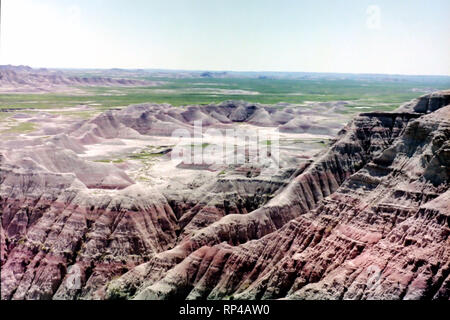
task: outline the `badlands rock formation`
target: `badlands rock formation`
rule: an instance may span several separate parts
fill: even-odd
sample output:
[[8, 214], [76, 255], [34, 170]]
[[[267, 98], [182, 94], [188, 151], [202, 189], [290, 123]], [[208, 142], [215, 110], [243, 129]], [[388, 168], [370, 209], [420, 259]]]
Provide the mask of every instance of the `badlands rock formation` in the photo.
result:
[[[393, 112], [362, 113], [341, 130], [331, 146], [305, 160], [290, 162], [271, 174], [245, 165], [224, 169], [170, 168], [180, 175], [185, 171], [197, 174], [190, 179], [171, 177], [169, 183], [157, 184], [155, 176], [150, 175], [147, 183], [140, 182], [135, 171], [163, 170], [171, 147], [157, 150], [162, 159], [153, 170], [131, 159], [107, 162], [92, 161], [103, 145], [114, 145], [116, 149], [126, 148], [129, 141], [165, 141], [174, 129], [192, 130], [194, 122], [201, 120], [204, 126], [222, 130], [240, 123], [260, 128], [275, 128], [287, 134], [310, 134], [320, 136], [334, 134], [335, 126], [305, 121], [305, 110], [286, 107], [282, 109], [239, 102], [177, 108], [166, 105], [136, 105], [123, 110], [106, 112], [91, 120], [70, 124], [62, 132], [50, 137], [34, 136], [0, 144], [1, 276], [1, 299], [364, 299], [450, 299], [449, 189], [450, 159], [450, 92], [446, 91], [419, 98]], [[293, 158], [293, 153], [285, 152], [282, 157]]]
[[154, 84], [149, 81], [96, 77], [84, 77], [68, 76], [60, 71], [50, 71], [46, 69], [33, 69], [27, 66], [14, 66], [4, 65], [0, 67], [0, 92], [21, 92], [21, 93], [75, 91], [72, 87], [79, 86], [100, 86], [104, 87], [113, 86], [149, 86]]

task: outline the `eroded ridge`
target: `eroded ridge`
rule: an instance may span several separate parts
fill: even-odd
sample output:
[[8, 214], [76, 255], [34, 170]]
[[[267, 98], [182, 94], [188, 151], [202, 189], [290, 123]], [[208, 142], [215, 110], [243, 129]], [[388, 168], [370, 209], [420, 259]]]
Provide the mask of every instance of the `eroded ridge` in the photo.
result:
[[[174, 250], [160, 254], [147, 263], [129, 272], [109, 285], [107, 298], [126, 297], [140, 299], [168, 299], [172, 298], [205, 299], [231, 298], [252, 299], [288, 298], [293, 299], [372, 299], [424, 299], [449, 297], [449, 192], [449, 143], [450, 107], [438, 102], [438, 106], [408, 113], [400, 112], [363, 114], [353, 120], [341, 133], [337, 141], [323, 157], [312, 164], [306, 172], [298, 176], [288, 187], [267, 205], [245, 216], [227, 217], [203, 230], [201, 234], [188, 240]], [[423, 97], [417, 103], [434, 104], [433, 97]], [[445, 95], [437, 95], [439, 102], [449, 98]]]

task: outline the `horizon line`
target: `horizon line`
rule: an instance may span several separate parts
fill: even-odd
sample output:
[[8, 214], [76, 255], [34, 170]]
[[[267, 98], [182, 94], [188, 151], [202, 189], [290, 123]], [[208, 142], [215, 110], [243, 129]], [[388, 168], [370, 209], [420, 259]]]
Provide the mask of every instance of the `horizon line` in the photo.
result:
[[450, 78], [450, 74], [412, 74], [392, 73], [358, 72], [333, 72], [329, 71], [325, 72], [321, 71], [284, 71], [276, 70], [278, 71], [262, 70], [238, 70], [216, 69], [195, 69], [161, 68], [153, 67], [149, 68], [143, 67], [126, 68], [122, 67], [50, 67], [39, 67], [23, 64], [13, 65], [15, 64], [1, 64], [0, 66], [27, 67], [34, 69], [42, 69], [65, 70], [112, 70], [116, 69], [121, 70], [132, 70], [155, 71], [185, 72], [210, 72], [221, 73], [225, 72], [234, 73], [253, 73], [257, 74], [259, 73], [302, 74], [319, 74], [342, 75], [357, 75], [380, 76], [394, 76], [439, 77], [446, 77]]

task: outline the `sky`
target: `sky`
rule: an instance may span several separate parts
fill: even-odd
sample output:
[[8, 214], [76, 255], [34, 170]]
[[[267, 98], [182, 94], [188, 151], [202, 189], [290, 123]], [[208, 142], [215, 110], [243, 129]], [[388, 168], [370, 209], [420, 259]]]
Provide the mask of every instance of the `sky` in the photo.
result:
[[450, 75], [450, 0], [370, 0], [319, 0], [313, 1], [291, 0], [124, 0], [1, 0], [0, 64], [27, 65], [34, 67], [67, 68], [142, 68], [202, 70], [318, 72], [370, 73], [437, 75]]

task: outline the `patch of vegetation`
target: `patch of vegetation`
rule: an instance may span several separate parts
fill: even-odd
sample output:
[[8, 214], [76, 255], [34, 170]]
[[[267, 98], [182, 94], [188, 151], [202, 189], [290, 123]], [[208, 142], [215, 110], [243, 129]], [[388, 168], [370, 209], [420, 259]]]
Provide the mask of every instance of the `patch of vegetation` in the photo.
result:
[[28, 122], [22, 122], [14, 126], [2, 131], [2, 133], [25, 133], [33, 131], [36, 129], [36, 125], [34, 123]]
[[105, 163], [122, 163], [126, 160], [122, 159], [101, 159], [99, 160], [94, 160], [94, 162]]
[[17, 242], [18, 245], [24, 245], [26, 243], [27, 239], [26, 237], [21, 237]]
[[322, 147], [326, 147], [328, 144], [329, 143], [323, 140], [319, 140], [321, 141], [318, 141], [315, 143]]
[[162, 152], [157, 153], [146, 151], [141, 151], [141, 152], [133, 154], [132, 154], [128, 157], [135, 160], [143, 160], [151, 158], [160, 157], [164, 155], [164, 153]]
[[119, 287], [114, 287], [110, 286], [107, 290], [108, 290], [109, 296], [111, 300], [126, 300], [130, 298], [128, 294], [120, 289]]
[[0, 112], [0, 121], [3, 120], [4, 120], [13, 115], [12, 113], [6, 112]]
[[295, 144], [298, 143], [307, 144], [311, 144], [316, 145], [320, 147], [325, 147], [329, 145], [330, 143], [330, 141], [325, 139], [318, 139], [313, 138], [309, 139], [295, 139], [291, 141]]
[[203, 149], [204, 149], [211, 145], [210, 143], [203, 143], [200, 145], [193, 144], [189, 145], [192, 147], [190, 148], [201, 147]]

